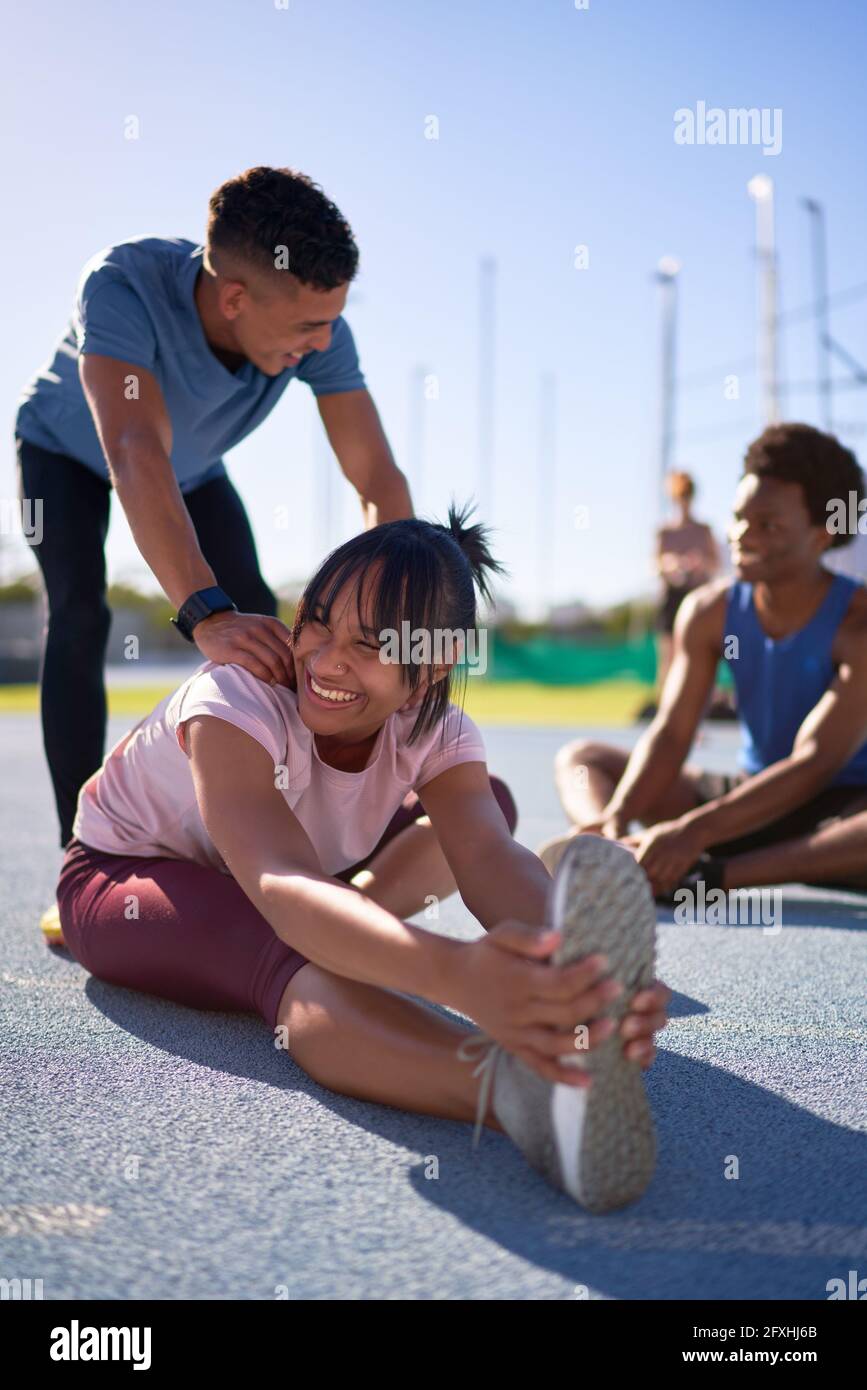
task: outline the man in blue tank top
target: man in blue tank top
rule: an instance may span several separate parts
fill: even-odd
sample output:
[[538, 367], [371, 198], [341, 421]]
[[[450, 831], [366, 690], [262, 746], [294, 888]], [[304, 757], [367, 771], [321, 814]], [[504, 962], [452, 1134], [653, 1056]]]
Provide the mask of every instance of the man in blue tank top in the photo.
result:
[[295, 378], [312, 389], [332, 449], [345, 476], [358, 492], [365, 527], [414, 514], [406, 480], [396, 465], [361, 371], [352, 334], [342, 314], [359, 257], [350, 226], [318, 186], [302, 173], [262, 166], [229, 179], [211, 195], [205, 244], [174, 237], [140, 236], [104, 249], [87, 261], [79, 280], [70, 320], [51, 357], [25, 385], [16, 415], [19, 491], [48, 595], [48, 622], [40, 676], [43, 737], [59, 815], [61, 847], [70, 839], [80, 786], [103, 760], [106, 726], [104, 663], [111, 613], [106, 601], [105, 546], [112, 490], [116, 493], [140, 551], [178, 614], [175, 626], [206, 660], [239, 664], [269, 683], [292, 683], [289, 630], [277, 617], [277, 600], [261, 575], [254, 539], [243, 503], [228, 476], [223, 456], [263, 421]]
[[[803, 423], [771, 426], [748, 448], [729, 535], [735, 578], [716, 579], [693, 591], [683, 602], [675, 624], [673, 661], [655, 718], [631, 753], [584, 739], [561, 747], [555, 761], [556, 786], [574, 828], [538, 850], [551, 871], [570, 836], [587, 830], [621, 840], [633, 849], [660, 897], [700, 878], [710, 887], [728, 890], [796, 881], [867, 889], [867, 588], [822, 564], [824, 554], [850, 542], [865, 511], [865, 480], [853, 454], [835, 438]], [[743, 737], [737, 774], [708, 774], [686, 761], [722, 659], [730, 663]], [[641, 835], [628, 834], [633, 820], [645, 827]]]

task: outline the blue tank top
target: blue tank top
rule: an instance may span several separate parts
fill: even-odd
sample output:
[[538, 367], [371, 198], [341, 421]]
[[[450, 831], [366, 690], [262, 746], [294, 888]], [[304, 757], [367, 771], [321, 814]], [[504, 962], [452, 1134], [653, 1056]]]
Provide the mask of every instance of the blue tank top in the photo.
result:
[[[751, 775], [790, 755], [798, 728], [832, 682], [835, 672], [832, 656], [833, 640], [856, 589], [866, 587], [846, 576], [836, 573], [825, 599], [813, 618], [799, 630], [777, 640], [765, 634], [755, 609], [752, 584], [741, 581], [731, 583], [726, 607], [725, 646], [729, 646], [732, 635], [738, 639], [732, 656], [725, 655], [736, 687], [738, 712], [742, 729], [742, 744], [739, 756], [739, 766]], [[867, 784], [867, 741], [827, 785], [835, 786]]]

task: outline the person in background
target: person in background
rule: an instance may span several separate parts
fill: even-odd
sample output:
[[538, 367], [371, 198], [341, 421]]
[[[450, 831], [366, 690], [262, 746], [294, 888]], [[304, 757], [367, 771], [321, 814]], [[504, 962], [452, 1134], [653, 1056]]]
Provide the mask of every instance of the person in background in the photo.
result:
[[[829, 513], [865, 507], [865, 478], [854, 454], [834, 436], [801, 422], [769, 426], [747, 449], [728, 534], [733, 574], [718, 577], [687, 595], [675, 622], [673, 659], [656, 717], [631, 750], [578, 738], [562, 746], [555, 758], [555, 782], [571, 828], [536, 850], [552, 874], [571, 837], [589, 833], [611, 838], [632, 849], [651, 880], [655, 895], [669, 901], [678, 890], [754, 888], [794, 882], [867, 891], [867, 586], [825, 567], [825, 555], [853, 543], [852, 520], [842, 529]], [[716, 773], [688, 760], [721, 660], [726, 660], [736, 691], [741, 743], [736, 770]]]
[[[696, 490], [693, 478], [685, 471], [673, 471], [666, 477], [666, 491], [675, 509], [675, 516], [658, 528], [656, 535], [656, 572], [662, 581], [663, 591], [656, 615], [657, 647], [656, 693], [663, 688], [672, 659], [674, 622], [678, 609], [687, 594], [716, 575], [720, 569], [720, 554], [710, 526], [694, 517], [691, 509]], [[654, 699], [640, 711], [639, 719], [654, 717], [658, 708]]]

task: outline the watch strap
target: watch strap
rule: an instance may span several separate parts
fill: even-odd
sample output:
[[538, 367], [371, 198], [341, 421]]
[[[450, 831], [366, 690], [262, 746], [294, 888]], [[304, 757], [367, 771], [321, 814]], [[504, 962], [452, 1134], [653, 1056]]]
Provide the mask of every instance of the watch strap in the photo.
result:
[[181, 607], [176, 618], [171, 619], [172, 623], [188, 641], [194, 642], [193, 629], [203, 619], [221, 611], [238, 611], [237, 607], [225, 591], [218, 586], [212, 586], [192, 593]]

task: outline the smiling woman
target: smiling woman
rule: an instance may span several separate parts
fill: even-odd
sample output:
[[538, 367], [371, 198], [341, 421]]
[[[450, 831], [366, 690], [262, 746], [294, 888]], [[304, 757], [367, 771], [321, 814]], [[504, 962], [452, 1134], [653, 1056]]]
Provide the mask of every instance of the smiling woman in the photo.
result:
[[[466, 509], [460, 516], [451, 510], [448, 529], [412, 518], [375, 528], [350, 540], [330, 554], [307, 586], [299, 604], [292, 636], [296, 670], [306, 677], [299, 687], [311, 709], [321, 710], [335, 702], [352, 721], [339, 727], [357, 737], [379, 725], [390, 702], [403, 695], [398, 707], [419, 709], [409, 743], [441, 724], [458, 673], [463, 635], [477, 632], [475, 587], [489, 600], [488, 572], [504, 573], [504, 567], [490, 557], [480, 527], [464, 528]], [[425, 643], [403, 643], [396, 660], [388, 635], [407, 631], [427, 637]], [[334, 701], [329, 692], [348, 694], [348, 701]], [[317, 696], [316, 685], [327, 694]]]
[[[579, 1023], [585, 1048], [609, 1041], [616, 1024], [600, 1017], [625, 986], [598, 980], [606, 964], [579, 951], [575, 924], [561, 964], [548, 963], [560, 937], [546, 928], [551, 880], [541, 861], [512, 838], [518, 815], [507, 787], [488, 773], [482, 734], [450, 697], [457, 675], [456, 652], [431, 662], [382, 660], [381, 635], [405, 622], [432, 635], [476, 627], [476, 590], [489, 598], [488, 573], [503, 570], [488, 550], [485, 531], [451, 508], [446, 526], [411, 518], [383, 524], [353, 538], [328, 556], [303, 592], [293, 630], [294, 688], [268, 683], [236, 664], [207, 663], [117, 744], [84, 789], [56, 891], [63, 934], [74, 956], [99, 978], [201, 1008], [256, 1010], [307, 1073], [334, 1090], [416, 1111], [503, 1128], [554, 1183], [598, 1209], [630, 1200], [647, 1184], [652, 1166], [651, 1132], [635, 1063], [650, 1064], [653, 1031], [664, 1024], [665, 986], [651, 987], [653, 913], [647, 885], [624, 850], [615, 855], [612, 903], [624, 889], [632, 906], [611, 922], [630, 921], [629, 981], [637, 989], [628, 1034], [601, 1059], [613, 1082], [599, 1103], [612, 1114], [584, 1128], [577, 1106], [591, 1079], [573, 1064]], [[461, 942], [407, 922], [415, 913], [436, 919], [439, 901], [457, 891], [488, 936]], [[468, 1035], [491, 1050], [485, 1086], [466, 1067], [467, 1024], [428, 1009], [425, 1001], [452, 1006], [487, 1031]], [[552, 1109], [539, 1098], [560, 1082], [557, 1115], [566, 1116], [553, 1169], [548, 1161]], [[565, 922], [574, 912], [571, 869], [556, 901]], [[585, 1142], [592, 1144], [593, 1177], [580, 1176]], [[603, 1150], [613, 1134], [615, 1163]]]

